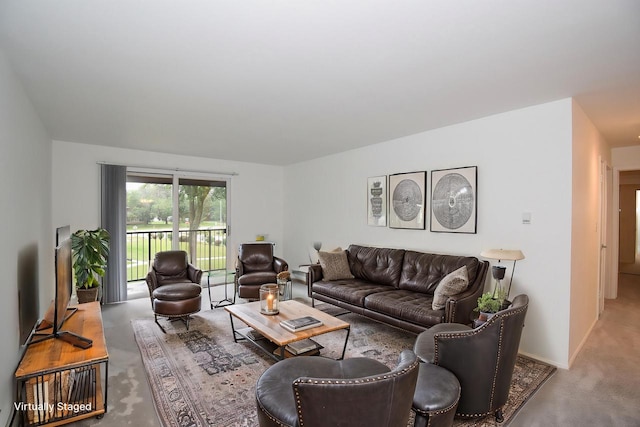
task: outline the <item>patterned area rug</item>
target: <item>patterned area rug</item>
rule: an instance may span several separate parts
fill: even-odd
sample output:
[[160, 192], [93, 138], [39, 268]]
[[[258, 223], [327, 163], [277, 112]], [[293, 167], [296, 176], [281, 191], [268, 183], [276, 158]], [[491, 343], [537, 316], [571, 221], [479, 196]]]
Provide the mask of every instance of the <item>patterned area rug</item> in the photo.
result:
[[[156, 410], [163, 426], [168, 427], [189, 426], [252, 427], [258, 425], [254, 392], [257, 379], [274, 361], [253, 345], [245, 342], [234, 343], [231, 332], [229, 314], [221, 309], [204, 311], [192, 317], [189, 332], [181, 321], [172, 322], [160, 319], [167, 332], [165, 335], [152, 319], [133, 320], [132, 325], [149, 380]], [[354, 314], [348, 314], [340, 317], [352, 325], [345, 357], [371, 357], [393, 367], [401, 350], [412, 348], [416, 336]], [[505, 426], [522, 405], [555, 371], [554, 367], [520, 356], [516, 365], [509, 401], [504, 410], [505, 422], [499, 425]], [[341, 353], [345, 335], [344, 330], [315, 338], [324, 348], [321, 355], [337, 358]], [[468, 426], [481, 427], [498, 425], [492, 416], [474, 420], [456, 420], [456, 426]], [[237, 326], [244, 326], [238, 321]]]

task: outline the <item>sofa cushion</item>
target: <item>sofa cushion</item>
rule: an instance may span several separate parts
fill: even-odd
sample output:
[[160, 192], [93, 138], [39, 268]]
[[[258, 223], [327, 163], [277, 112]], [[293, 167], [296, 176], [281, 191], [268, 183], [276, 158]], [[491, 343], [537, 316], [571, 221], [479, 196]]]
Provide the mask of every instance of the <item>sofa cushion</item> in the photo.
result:
[[313, 292], [361, 307], [363, 307], [365, 298], [369, 295], [378, 292], [388, 291], [390, 287], [355, 279], [350, 280], [326, 281], [321, 281], [313, 283], [312, 288]]
[[405, 250], [401, 249], [377, 248], [354, 245], [350, 245], [347, 252], [351, 272], [355, 278], [382, 285], [397, 287], [402, 269]]
[[350, 279], [354, 278], [350, 271], [348, 259], [345, 251], [331, 252], [324, 252], [320, 251], [318, 254], [319, 260], [322, 268], [322, 272], [324, 280], [333, 280]]
[[191, 282], [183, 282], [181, 283], [177, 283], [162, 285], [155, 289], [152, 294], [153, 298], [165, 301], [181, 301], [197, 297], [201, 294], [202, 288], [199, 286]]
[[237, 279], [238, 285], [243, 286], [260, 285], [265, 284], [276, 283], [277, 279], [277, 274], [273, 271], [261, 271], [257, 272], [253, 272], [244, 274]]
[[437, 286], [434, 295], [432, 306], [433, 310], [437, 310], [444, 309], [447, 300], [450, 296], [455, 295], [467, 289], [469, 283], [466, 265], [450, 273], [443, 278]]
[[399, 288], [433, 295], [440, 281], [448, 274], [466, 265], [469, 283], [474, 283], [480, 263], [477, 258], [471, 257], [448, 255], [424, 253], [412, 251], [406, 251], [401, 275], [399, 284]]
[[444, 319], [444, 310], [432, 310], [433, 296], [428, 294], [415, 292], [404, 290], [387, 291], [374, 293], [370, 294], [365, 298], [364, 305], [366, 309], [385, 314], [389, 316], [409, 322], [421, 325], [431, 325], [441, 323]]

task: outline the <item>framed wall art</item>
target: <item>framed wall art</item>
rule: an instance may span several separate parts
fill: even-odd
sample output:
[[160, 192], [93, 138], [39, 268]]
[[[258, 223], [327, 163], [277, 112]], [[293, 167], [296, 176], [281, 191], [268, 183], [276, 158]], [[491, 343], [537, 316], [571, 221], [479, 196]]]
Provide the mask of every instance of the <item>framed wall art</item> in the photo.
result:
[[371, 226], [387, 226], [387, 178], [385, 174], [384, 176], [370, 177], [367, 181], [367, 224]]
[[443, 170], [435, 170], [431, 172], [431, 210], [430, 230], [434, 232], [465, 233], [476, 233], [477, 223], [477, 166]]
[[426, 172], [422, 172], [402, 173], [389, 176], [389, 226], [393, 228], [416, 229], [425, 229], [426, 181]]

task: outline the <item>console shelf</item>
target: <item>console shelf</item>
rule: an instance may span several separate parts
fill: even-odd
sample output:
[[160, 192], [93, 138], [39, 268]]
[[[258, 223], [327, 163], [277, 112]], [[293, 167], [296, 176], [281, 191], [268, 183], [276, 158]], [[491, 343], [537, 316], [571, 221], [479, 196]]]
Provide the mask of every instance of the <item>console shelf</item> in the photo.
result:
[[95, 416], [100, 419], [107, 411], [108, 356], [103, 330], [100, 306], [98, 302], [79, 304], [77, 312], [65, 322], [62, 329], [81, 335], [92, 340], [94, 345], [87, 349], [81, 349], [59, 339], [51, 339], [28, 346], [15, 373], [16, 383], [16, 407], [21, 425], [31, 426], [42, 425], [57, 426]]

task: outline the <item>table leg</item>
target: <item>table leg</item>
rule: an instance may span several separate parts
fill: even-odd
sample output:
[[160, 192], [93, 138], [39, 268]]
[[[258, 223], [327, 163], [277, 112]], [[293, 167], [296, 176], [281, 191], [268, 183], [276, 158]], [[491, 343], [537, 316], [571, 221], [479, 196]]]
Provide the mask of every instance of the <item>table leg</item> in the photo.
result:
[[339, 360], [343, 360], [345, 355], [347, 346], [348, 340], [350, 333], [350, 325], [346, 330], [346, 335], [343, 350], [342, 355]]
[[237, 343], [238, 342], [237, 335], [234, 325], [233, 319], [233, 315], [231, 313], [229, 314], [231, 326], [233, 338], [235, 343]]
[[[105, 364], [105, 380], [104, 399], [104, 412], [106, 415], [107, 409], [107, 403], [108, 383], [109, 365], [108, 360]], [[99, 365], [98, 368], [99, 370]]]
[[[227, 280], [228, 273], [225, 270], [224, 287], [224, 299], [217, 301], [211, 301], [211, 295], [210, 274], [207, 278], [207, 283], [210, 303], [211, 309], [224, 307], [226, 306], [235, 304], [235, 287], [234, 289], [233, 300], [229, 298], [228, 293], [228, 286], [229, 284]], [[234, 274], [236, 273], [231, 273]]]

